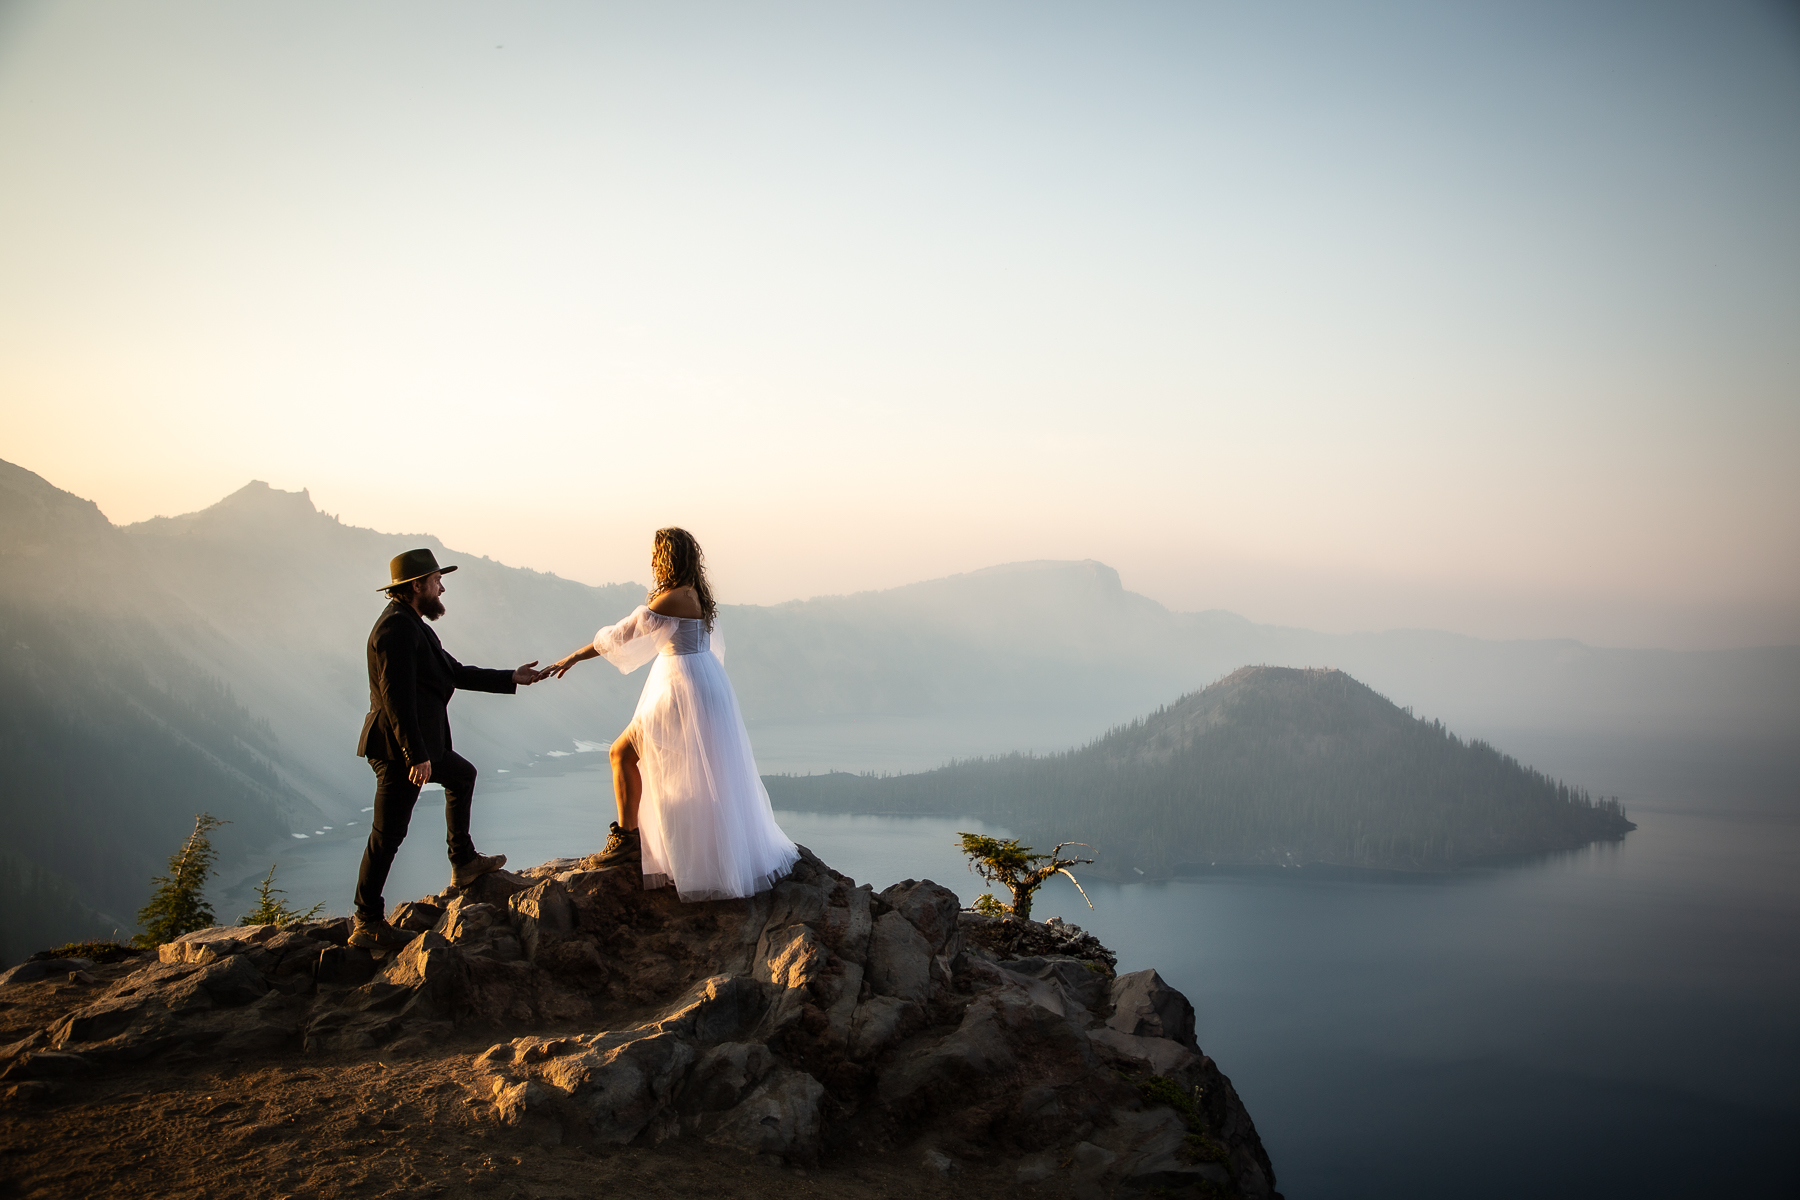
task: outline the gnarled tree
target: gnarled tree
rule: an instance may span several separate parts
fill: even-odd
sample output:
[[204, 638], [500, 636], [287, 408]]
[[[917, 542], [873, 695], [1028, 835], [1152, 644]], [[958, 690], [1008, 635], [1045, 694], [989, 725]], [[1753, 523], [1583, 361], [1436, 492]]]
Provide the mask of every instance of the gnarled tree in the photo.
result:
[[1000, 906], [1011, 916], [1021, 920], [1030, 920], [1033, 893], [1054, 874], [1062, 874], [1072, 880], [1091, 910], [1093, 905], [1079, 883], [1067, 868], [1075, 865], [1090, 864], [1095, 860], [1059, 857], [1061, 850], [1070, 845], [1088, 845], [1074, 842], [1059, 843], [1049, 854], [1035, 853], [1031, 847], [1021, 845], [1017, 839], [1000, 840], [982, 835], [959, 832], [960, 850], [969, 857], [971, 869], [985, 880], [1006, 887], [1012, 895], [1012, 904]]

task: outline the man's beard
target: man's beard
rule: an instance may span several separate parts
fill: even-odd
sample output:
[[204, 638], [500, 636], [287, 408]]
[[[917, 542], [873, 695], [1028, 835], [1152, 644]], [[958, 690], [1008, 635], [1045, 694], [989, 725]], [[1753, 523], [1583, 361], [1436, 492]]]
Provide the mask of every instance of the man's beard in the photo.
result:
[[432, 621], [436, 621], [444, 615], [446, 610], [440, 598], [435, 597], [419, 596], [417, 603], [417, 608], [421, 616]]

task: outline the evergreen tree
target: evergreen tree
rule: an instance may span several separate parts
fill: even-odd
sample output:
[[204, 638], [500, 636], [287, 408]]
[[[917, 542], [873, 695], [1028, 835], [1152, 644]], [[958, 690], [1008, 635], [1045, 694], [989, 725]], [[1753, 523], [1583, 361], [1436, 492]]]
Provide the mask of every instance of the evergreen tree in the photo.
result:
[[169, 876], [153, 878], [154, 891], [148, 903], [138, 912], [138, 920], [145, 930], [133, 940], [141, 947], [153, 949], [184, 934], [214, 925], [214, 913], [204, 894], [205, 882], [213, 873], [217, 853], [210, 843], [208, 833], [227, 822], [206, 813], [196, 814], [194, 829], [177, 853], [169, 859]]
[[284, 890], [272, 887], [276, 865], [272, 863], [270, 872], [256, 889], [258, 900], [256, 907], [240, 918], [240, 924], [247, 925], [273, 924], [281, 926], [310, 921], [324, 909], [325, 905], [321, 902], [304, 912], [299, 912], [284, 901], [275, 898], [286, 894]]

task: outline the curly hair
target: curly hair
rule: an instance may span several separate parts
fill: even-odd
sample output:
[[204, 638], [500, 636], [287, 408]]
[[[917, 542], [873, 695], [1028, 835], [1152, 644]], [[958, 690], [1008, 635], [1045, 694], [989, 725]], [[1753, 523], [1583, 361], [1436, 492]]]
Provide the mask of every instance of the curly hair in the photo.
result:
[[707, 630], [711, 631], [716, 616], [717, 608], [705, 571], [703, 551], [692, 534], [679, 527], [666, 527], [656, 531], [653, 544], [652, 560], [653, 586], [650, 594], [652, 599], [677, 587], [692, 586], [697, 594]]

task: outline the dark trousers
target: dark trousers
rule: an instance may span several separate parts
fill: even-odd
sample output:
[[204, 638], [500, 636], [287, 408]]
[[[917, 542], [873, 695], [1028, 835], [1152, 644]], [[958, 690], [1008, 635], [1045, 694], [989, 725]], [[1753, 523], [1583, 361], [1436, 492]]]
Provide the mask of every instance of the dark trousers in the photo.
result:
[[[373, 759], [369, 761], [377, 780], [371, 829], [362, 862], [355, 897], [357, 912], [378, 920], [386, 912], [382, 894], [393, 860], [408, 831], [412, 812], [422, 789], [410, 781], [405, 762]], [[446, 796], [445, 813], [449, 859], [456, 866], [478, 857], [469, 833], [476, 767], [452, 751], [433, 761], [431, 782], [443, 784]]]

